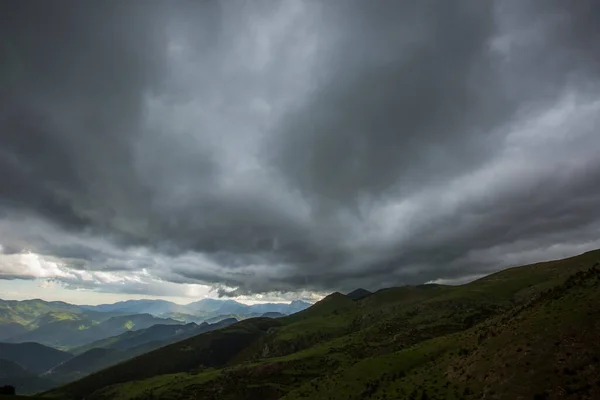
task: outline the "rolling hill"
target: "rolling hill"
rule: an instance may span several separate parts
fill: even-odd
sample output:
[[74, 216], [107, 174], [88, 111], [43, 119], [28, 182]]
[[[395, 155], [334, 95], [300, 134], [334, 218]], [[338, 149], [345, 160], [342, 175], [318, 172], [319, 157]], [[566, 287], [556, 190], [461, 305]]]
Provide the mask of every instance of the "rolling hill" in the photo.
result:
[[44, 321], [43, 316], [50, 313], [73, 313], [81, 310], [76, 306], [61, 302], [47, 302], [39, 299], [20, 301], [0, 300], [0, 341], [13, 336], [23, 334], [29, 330], [37, 328]]
[[71, 353], [66, 352], [42, 345], [38, 343], [28, 342], [30, 343], [20, 343], [16, 344], [6, 343], [0, 343], [0, 358], [14, 362], [31, 373], [38, 374], [44, 373], [57, 365], [67, 360], [73, 356]]
[[[268, 312], [291, 314], [309, 307], [310, 303], [302, 301], [293, 301], [289, 303], [271, 303], [248, 305], [232, 300], [212, 299], [205, 299], [185, 305], [181, 305], [163, 300], [131, 300], [109, 304], [93, 306], [84, 305], [80, 306], [61, 302], [50, 302], [38, 299], [20, 301], [0, 300], [0, 341], [15, 342], [34, 341], [63, 349], [81, 345], [85, 343], [121, 333], [120, 329], [112, 330], [108, 329], [106, 333], [100, 332], [110, 324], [111, 319], [117, 317], [127, 317], [133, 315], [150, 315], [156, 318], [163, 318], [153, 323], [200, 323], [205, 321], [212, 324], [230, 318], [243, 319], [259, 316]], [[141, 329], [146, 326], [139, 326], [128, 329]], [[106, 322], [103, 327], [97, 326]]]
[[171, 302], [163, 300], [147, 300], [130, 300], [118, 302], [111, 304], [105, 304], [93, 306], [81, 306], [82, 308], [93, 311], [102, 312], [123, 312], [131, 314], [150, 314], [157, 316], [167, 313], [184, 313], [188, 311], [187, 307]]
[[21, 324], [26, 324], [41, 316], [50, 312], [81, 312], [81, 307], [58, 301], [49, 302], [39, 299], [33, 299], [31, 300], [16, 301], [14, 300], [0, 300], [0, 310], [3, 310], [0, 314], [0, 323], [4, 323], [15, 322]]
[[203, 323], [199, 325], [194, 324], [180, 325], [155, 325], [142, 330], [126, 332], [120, 335], [93, 343], [74, 350], [76, 356], [58, 365], [46, 373], [45, 376], [57, 382], [69, 382], [118, 363], [146, 353], [150, 351], [187, 338], [222, 328], [238, 321], [231, 319], [214, 324]]
[[57, 389], [53, 394], [60, 397], [74, 395], [78, 397], [112, 384], [153, 377], [162, 374], [182, 373], [192, 371], [201, 371], [205, 369], [224, 366], [244, 349], [260, 337], [266, 335], [269, 328], [279, 325], [278, 320], [267, 318], [257, 319], [243, 321], [227, 327], [202, 334], [161, 348], [93, 374], [76, 382], [66, 385], [68, 392], [63, 394], [63, 389]]
[[0, 324], [0, 340], [25, 333], [27, 332], [27, 328], [19, 323], [13, 322], [8, 322], [10, 323]]
[[111, 317], [99, 323], [95, 320], [76, 314], [77, 317], [67, 318], [44, 324], [37, 328], [15, 336], [5, 339], [5, 341], [10, 343], [37, 342], [45, 345], [64, 349], [84, 345], [88, 343], [108, 337], [117, 335], [130, 330], [147, 328], [156, 324], [181, 324], [181, 322], [170, 319], [157, 318], [149, 314], [138, 314], [115, 317]]
[[[61, 302], [49, 302], [38, 299], [19, 301], [0, 300], [0, 341], [12, 341], [14, 337], [18, 341], [34, 341], [39, 332], [34, 334], [28, 340], [28, 333], [40, 328], [43, 336], [45, 331], [51, 336], [53, 330], [69, 329], [70, 326], [79, 326], [76, 321], [80, 321], [85, 326], [101, 323], [113, 317], [126, 315], [122, 312], [117, 311], [111, 312], [99, 312], [85, 309], [79, 306]], [[46, 331], [44, 326], [59, 323]]]
[[371, 294], [371, 292], [362, 288], [359, 288], [345, 295], [348, 297], [354, 300], [358, 300], [359, 299], [367, 296]]
[[101, 348], [93, 348], [82, 353], [58, 365], [44, 375], [57, 382], [66, 383], [83, 377], [91, 373], [144, 353], [153, 349], [153, 347], [141, 347], [137, 349], [130, 349], [127, 351], [121, 351], [113, 349]]
[[250, 319], [155, 350], [46, 393], [47, 397], [74, 399], [182, 399], [189, 398], [218, 399], [277, 398], [346, 399], [378, 398], [437, 399], [503, 399], [600, 398], [600, 377], [597, 372], [600, 347], [596, 339], [600, 334], [600, 250], [567, 259], [508, 269], [462, 286], [422, 285], [385, 289], [355, 300], [336, 292], [304, 311], [279, 319]]
[[167, 317], [187, 322], [218, 322], [218, 320], [233, 317], [240, 319], [261, 315], [267, 312], [276, 312], [284, 314], [291, 314], [302, 310], [312, 305], [307, 302], [296, 300], [289, 303], [270, 303], [247, 305], [234, 300], [212, 299], [204, 299], [184, 305], [162, 300], [131, 300], [94, 306], [81, 306], [84, 310], [99, 312], [118, 312], [131, 314], [147, 313], [159, 317]]
[[57, 384], [50, 380], [40, 377], [24, 368], [15, 362], [0, 358], [0, 387], [9, 384], [15, 387], [17, 394], [30, 394], [51, 388]]
[[233, 300], [209, 299], [204, 299], [199, 301], [191, 303], [186, 306], [192, 313], [204, 315], [207, 322], [215, 322], [226, 317], [234, 317], [240, 319], [247, 317], [256, 317], [268, 312], [275, 312], [283, 314], [292, 314], [304, 310], [312, 304], [306, 302], [297, 300], [289, 303], [268, 303], [249, 305], [243, 304]]
[[[203, 332], [198, 330], [199, 325], [193, 323], [182, 325], [169, 325], [159, 324], [143, 329], [132, 331], [127, 331], [119, 335], [108, 337], [71, 350], [72, 353], [78, 355], [94, 348], [117, 349], [124, 349], [155, 341], [162, 341], [167, 340], [174, 336], [181, 335], [187, 332]], [[205, 323], [199, 326], [211, 326]]]

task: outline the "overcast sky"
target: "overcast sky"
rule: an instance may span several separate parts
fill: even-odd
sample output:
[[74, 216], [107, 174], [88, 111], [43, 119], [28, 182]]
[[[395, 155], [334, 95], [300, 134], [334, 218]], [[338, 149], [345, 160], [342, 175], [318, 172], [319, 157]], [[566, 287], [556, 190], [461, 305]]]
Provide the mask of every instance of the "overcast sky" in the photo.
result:
[[0, 298], [38, 297], [90, 303], [142, 297], [163, 297], [185, 302], [205, 296], [227, 296], [250, 300], [315, 298], [327, 292], [429, 282], [460, 283], [511, 265], [569, 256], [600, 247], [600, 3], [594, 0], [320, 1], [36, 1], [1, 1], [0, 7]]

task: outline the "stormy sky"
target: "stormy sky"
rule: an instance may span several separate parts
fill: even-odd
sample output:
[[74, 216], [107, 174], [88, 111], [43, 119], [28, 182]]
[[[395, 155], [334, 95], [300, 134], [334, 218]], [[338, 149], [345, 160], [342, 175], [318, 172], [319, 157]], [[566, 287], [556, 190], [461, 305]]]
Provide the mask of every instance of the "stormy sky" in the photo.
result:
[[460, 283], [508, 266], [568, 256], [600, 247], [600, 5], [596, 0], [318, 1], [64, 1], [0, 1], [0, 297], [61, 297], [90, 302], [93, 296], [187, 298], [229, 296], [247, 300], [313, 298], [328, 292], [429, 282]]

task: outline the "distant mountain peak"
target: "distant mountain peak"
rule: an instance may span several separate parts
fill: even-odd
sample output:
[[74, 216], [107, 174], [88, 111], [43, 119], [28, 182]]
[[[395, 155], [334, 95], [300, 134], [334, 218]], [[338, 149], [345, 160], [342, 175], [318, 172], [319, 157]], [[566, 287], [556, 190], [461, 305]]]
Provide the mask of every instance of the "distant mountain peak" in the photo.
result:
[[347, 296], [341, 293], [336, 291], [324, 297], [320, 302], [324, 302], [323, 301], [336, 299], [343, 298], [347, 297]]
[[373, 293], [363, 288], [358, 288], [351, 292], [346, 295], [348, 297], [354, 300], [358, 300], [359, 299], [367, 296]]

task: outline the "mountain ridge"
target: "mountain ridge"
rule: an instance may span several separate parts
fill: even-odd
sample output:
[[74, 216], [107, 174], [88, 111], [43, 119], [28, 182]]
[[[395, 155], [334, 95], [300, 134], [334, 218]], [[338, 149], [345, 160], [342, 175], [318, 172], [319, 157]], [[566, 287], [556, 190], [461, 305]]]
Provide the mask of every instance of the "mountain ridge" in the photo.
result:
[[34, 342], [58, 348], [64, 348], [84, 345], [103, 338], [119, 334], [134, 329], [143, 329], [159, 323], [168, 324], [181, 324], [181, 322], [169, 319], [163, 319], [155, 317], [149, 314], [135, 314], [123, 316], [113, 316], [99, 323], [88, 318], [74, 319], [66, 319], [48, 323], [34, 329], [21, 334], [4, 339], [5, 342], [11, 343]]
[[40, 374], [45, 372], [54, 366], [72, 357], [71, 353], [63, 351], [34, 342], [27, 342], [23, 343], [0, 343], [0, 358], [14, 362], [30, 372]]
[[[587, 344], [600, 333], [600, 327], [590, 315], [600, 315], [600, 250], [569, 258], [507, 269], [464, 285], [455, 286], [421, 285], [392, 288], [379, 291], [356, 301], [340, 293], [333, 293], [302, 312], [286, 317], [268, 320], [254, 318], [162, 348], [51, 391], [47, 394], [69, 398], [117, 399], [186, 398], [192, 395], [210, 399], [281, 398], [348, 399], [370, 398], [451, 399], [502, 398], [548, 398], [562, 389], [565, 398], [594, 398], [599, 377], [592, 374], [594, 360], [600, 358], [600, 347], [567, 347], [570, 340]], [[547, 370], [555, 341], [561, 349], [569, 374]], [[528, 354], [537, 354], [536, 364], [516, 363], [521, 375], [512, 373], [510, 365]], [[484, 374], [492, 368], [512, 378], [509, 386]], [[511, 349], [493, 365], [486, 364], [497, 349]], [[527, 375], [525, 367], [539, 375], [536, 381], [523, 381]], [[574, 382], [570, 370], [582, 371], [582, 379]], [[580, 359], [586, 363], [575, 368], [573, 362]], [[164, 359], [170, 365], [154, 365]], [[200, 368], [190, 360], [202, 360]], [[220, 359], [206, 358], [211, 352]], [[539, 345], [530, 340], [539, 336]], [[141, 365], [153, 365], [143, 370]], [[581, 332], [589, 331], [587, 338]]]

